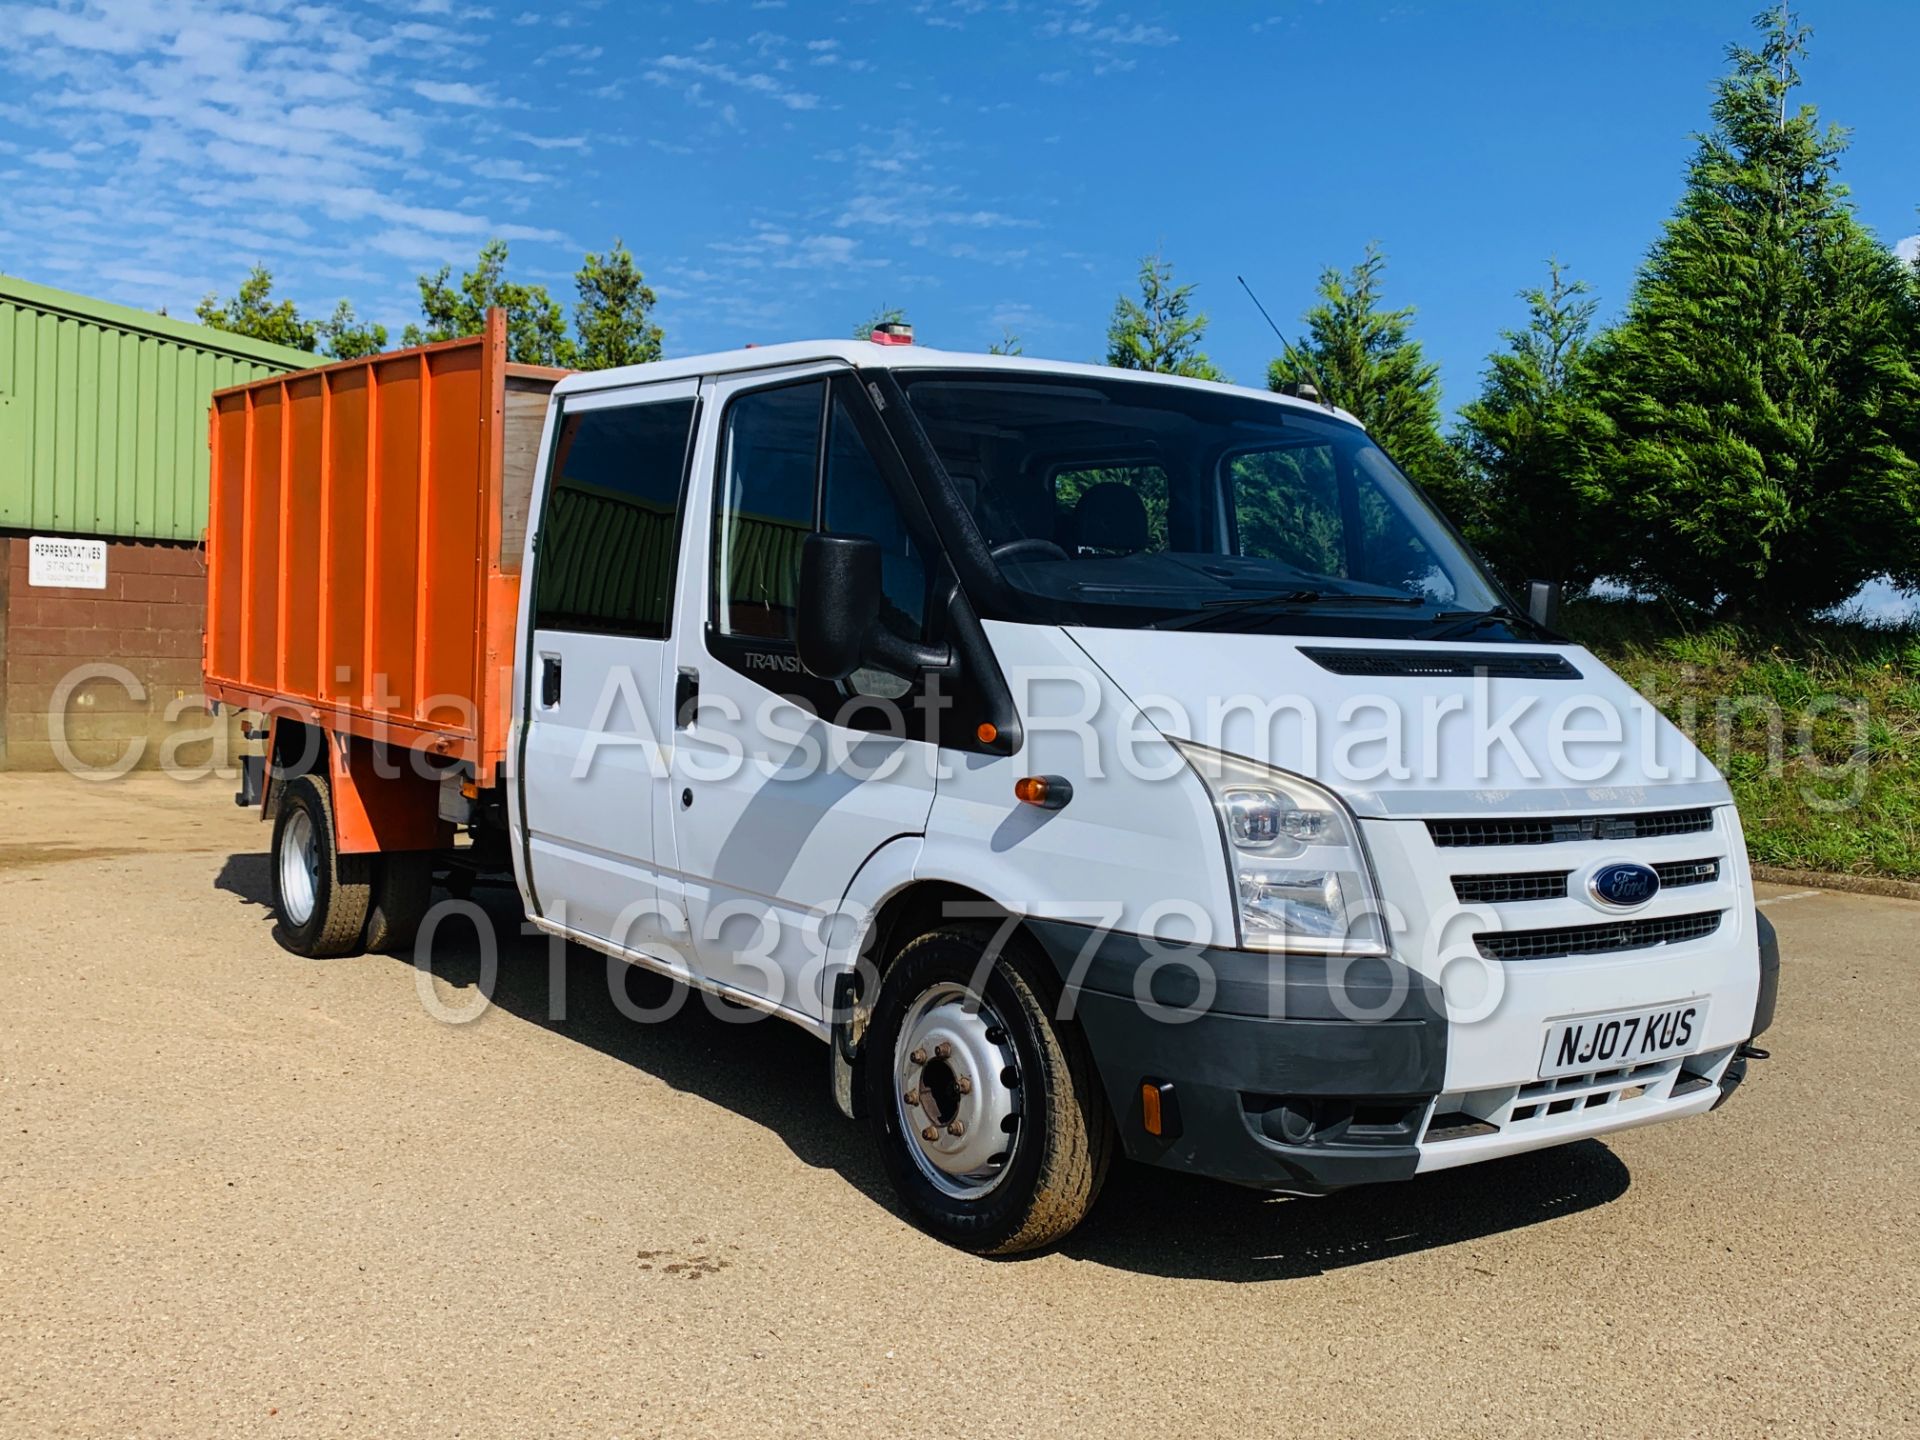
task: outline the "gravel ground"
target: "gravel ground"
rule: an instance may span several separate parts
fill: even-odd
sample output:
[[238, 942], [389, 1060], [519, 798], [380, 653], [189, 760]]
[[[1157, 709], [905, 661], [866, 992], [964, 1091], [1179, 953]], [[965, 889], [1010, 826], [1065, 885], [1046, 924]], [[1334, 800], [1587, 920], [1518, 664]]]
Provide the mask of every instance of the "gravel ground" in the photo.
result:
[[[795, 1029], [711, 1015], [697, 998], [668, 1023], [635, 1024], [611, 1000], [602, 965], [519, 939], [504, 946], [494, 1005], [469, 1024], [443, 1024], [423, 1005], [471, 1006], [480, 965], [474, 945], [451, 942], [431, 977], [391, 958], [301, 962], [271, 939], [264, 830], [219, 785], [0, 776], [0, 1435], [489, 1435], [1201, 1433], [1913, 1433], [1920, 1428], [1919, 1081], [1905, 1048], [1920, 1010], [1919, 903], [1765, 887], [1787, 962], [1772, 1060], [1717, 1114], [1323, 1201], [1292, 1201], [1123, 1165], [1088, 1223], [1055, 1252], [996, 1263], [943, 1249], [898, 1216], [865, 1134], [831, 1109], [822, 1048]], [[656, 1006], [680, 993], [642, 976], [625, 993]], [[511, 896], [482, 892], [513, 935]]]

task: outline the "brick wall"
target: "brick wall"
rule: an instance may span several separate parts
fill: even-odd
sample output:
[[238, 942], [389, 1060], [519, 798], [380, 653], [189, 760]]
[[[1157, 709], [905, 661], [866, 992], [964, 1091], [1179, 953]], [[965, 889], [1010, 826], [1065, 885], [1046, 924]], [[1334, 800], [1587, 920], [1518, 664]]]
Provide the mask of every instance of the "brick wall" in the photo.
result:
[[51, 769], [62, 765], [60, 737], [74, 760], [87, 767], [198, 768], [222, 760], [232, 746], [214, 744], [222, 725], [207, 716], [201, 698], [200, 655], [207, 583], [201, 546], [161, 542], [108, 541], [106, 589], [102, 591], [30, 587], [27, 538], [1, 536], [0, 580], [0, 765], [13, 769]]

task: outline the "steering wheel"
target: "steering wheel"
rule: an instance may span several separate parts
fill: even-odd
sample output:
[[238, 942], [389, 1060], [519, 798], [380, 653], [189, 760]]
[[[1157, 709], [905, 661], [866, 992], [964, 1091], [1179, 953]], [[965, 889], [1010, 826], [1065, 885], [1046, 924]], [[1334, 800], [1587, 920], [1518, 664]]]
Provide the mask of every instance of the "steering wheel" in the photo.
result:
[[1064, 549], [1050, 540], [1034, 537], [1024, 537], [999, 544], [990, 548], [990, 557], [996, 561], [1027, 559], [1067, 560], [1071, 558]]

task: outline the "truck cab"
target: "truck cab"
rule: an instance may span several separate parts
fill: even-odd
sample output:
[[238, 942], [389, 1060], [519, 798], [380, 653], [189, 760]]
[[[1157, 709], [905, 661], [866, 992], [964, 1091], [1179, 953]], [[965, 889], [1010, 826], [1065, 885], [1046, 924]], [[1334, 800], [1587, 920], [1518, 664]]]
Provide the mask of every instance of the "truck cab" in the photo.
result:
[[531, 925], [813, 1033], [835, 1103], [870, 1127], [905, 1209], [933, 1235], [983, 1253], [1013, 1253], [1056, 1241], [1084, 1217], [1114, 1156], [1299, 1195], [1325, 1194], [1709, 1111], [1733, 1092], [1772, 1017], [1778, 965], [1727, 784], [1685, 736], [1592, 655], [1516, 604], [1353, 417], [1306, 399], [1152, 374], [864, 340], [789, 344], [568, 376], [509, 365], [498, 314], [482, 337], [270, 381], [215, 397], [208, 694], [266, 716], [278, 932], [301, 955], [409, 947], [434, 881], [510, 872]]
[[921, 1224], [973, 1249], [1014, 1251], [1056, 1239], [1090, 1206], [1111, 1154], [1304, 1195], [1386, 1180], [1709, 1110], [1730, 1091], [1771, 1011], [1773, 964], [1728, 786], [1691, 744], [1594, 657], [1516, 610], [1457, 535], [1351, 417], [1302, 400], [1166, 376], [858, 342], [778, 346], [563, 379], [551, 395], [524, 567], [509, 808], [515, 872], [533, 923], [803, 1026], [829, 1043], [836, 1098], [872, 1125], [893, 1181]]

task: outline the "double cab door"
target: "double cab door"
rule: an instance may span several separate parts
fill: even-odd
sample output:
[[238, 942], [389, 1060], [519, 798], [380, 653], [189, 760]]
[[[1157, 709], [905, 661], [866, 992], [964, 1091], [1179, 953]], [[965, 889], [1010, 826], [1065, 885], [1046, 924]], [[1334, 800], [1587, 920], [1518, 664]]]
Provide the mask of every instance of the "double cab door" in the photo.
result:
[[[531, 559], [523, 776], [526, 890], [538, 914], [610, 949], [702, 975], [805, 1020], [822, 1015], [822, 919], [837, 905], [864, 859], [892, 838], [922, 834], [933, 799], [938, 751], [913, 733], [915, 679], [865, 670], [838, 684], [805, 674], [793, 644], [800, 547], [814, 530], [871, 535], [883, 548], [884, 623], [915, 640], [933, 629], [931, 539], [908, 525], [904, 472], [852, 371], [834, 364], [565, 398], [557, 415]], [[559, 668], [558, 695], [548, 705], [549, 660]], [[670, 465], [676, 427], [683, 444]]]

